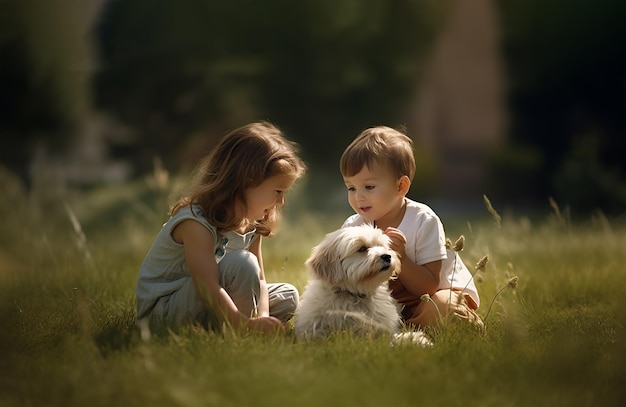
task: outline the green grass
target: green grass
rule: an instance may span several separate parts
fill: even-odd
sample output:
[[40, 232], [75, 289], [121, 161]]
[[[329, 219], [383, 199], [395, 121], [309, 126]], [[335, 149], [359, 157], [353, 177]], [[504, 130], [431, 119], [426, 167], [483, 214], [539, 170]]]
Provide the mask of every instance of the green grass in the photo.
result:
[[[467, 238], [462, 257], [471, 268], [486, 253], [491, 258], [485, 270], [475, 275], [483, 304], [478, 313], [485, 315], [494, 296], [514, 274], [520, 278], [516, 289], [505, 289], [495, 300], [482, 335], [458, 325], [432, 332], [436, 345], [429, 349], [391, 345], [383, 338], [357, 338], [342, 333], [321, 342], [303, 343], [291, 333], [273, 338], [250, 334], [210, 333], [191, 328], [165, 337], [142, 340], [134, 325], [134, 286], [141, 261], [164, 219], [168, 192], [151, 191], [143, 181], [85, 192], [68, 191], [57, 193], [40, 188], [28, 193], [14, 178], [3, 172], [0, 176], [0, 208], [3, 212], [0, 234], [0, 406], [373, 406], [456, 405], [504, 406], [553, 405], [601, 406], [621, 405], [626, 398], [626, 300], [626, 225], [596, 214], [586, 221], [571, 222], [553, 208], [538, 218], [503, 216], [498, 225], [486, 209], [483, 219], [451, 219], [447, 231], [453, 242], [461, 233]], [[269, 281], [288, 281], [303, 289], [308, 277], [303, 262], [325, 233], [339, 226], [344, 214], [301, 213], [296, 210], [304, 192], [296, 190], [290, 200], [280, 234], [263, 242], [266, 268]]]

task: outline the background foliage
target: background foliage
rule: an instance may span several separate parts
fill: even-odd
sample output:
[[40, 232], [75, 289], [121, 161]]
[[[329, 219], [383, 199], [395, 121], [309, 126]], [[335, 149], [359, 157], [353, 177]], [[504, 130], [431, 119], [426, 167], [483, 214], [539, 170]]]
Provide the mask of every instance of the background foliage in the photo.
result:
[[175, 152], [166, 156], [167, 164], [179, 166], [186, 155], [185, 143], [209, 145], [226, 130], [251, 120], [267, 119], [276, 123], [301, 144], [307, 161], [336, 163], [346, 141], [370, 122], [400, 124], [405, 120], [410, 99], [414, 93], [422, 61], [433, 41], [433, 37], [449, 2], [396, 0], [390, 1], [296, 1], [280, 0], [269, 3], [244, 0], [213, 2], [187, 0], [182, 2], [144, 1], [111, 1], [101, 20], [99, 30], [103, 68], [96, 76], [100, 107], [111, 111], [138, 130], [135, 144], [146, 147], [140, 153], [145, 170], [151, 162], [152, 155]]
[[[303, 146], [303, 153], [313, 168], [310, 189], [316, 192], [337, 176], [335, 163], [346, 144], [363, 128], [381, 123], [396, 126], [410, 123], [413, 105], [431, 51], [455, 1], [414, 0], [222, 1], [110, 0], [92, 3], [78, 0], [32, 1], [1, 0], [0, 54], [0, 132], [2, 139], [0, 162], [29, 182], [33, 159], [39, 150], [60, 154], [79, 141], [102, 114], [114, 130], [103, 130], [105, 154], [114, 159], [124, 159], [136, 178], [151, 170], [154, 156], [159, 156], [172, 172], [187, 171], [223, 132], [253, 120], [267, 119], [279, 125]], [[504, 201], [530, 200], [544, 204], [550, 195], [581, 213], [598, 208], [610, 213], [622, 213], [626, 203], [624, 164], [620, 157], [626, 131], [624, 32], [625, 3], [619, 0], [567, 1], [512, 0], [494, 2], [501, 25], [502, 56], [508, 76], [508, 110], [511, 120], [504, 148], [492, 156], [490, 194]]]
[[522, 180], [507, 192], [515, 195], [555, 196], [571, 204], [574, 210], [583, 211], [599, 207], [613, 213], [622, 213], [626, 203], [626, 167], [620, 156], [626, 145], [626, 100], [623, 96], [626, 92], [626, 32], [619, 27], [626, 16], [626, 3], [619, 1], [499, 1], [504, 32], [503, 51], [509, 74], [509, 103], [512, 122], [510, 129], [511, 142], [508, 152], [501, 157], [505, 177]]

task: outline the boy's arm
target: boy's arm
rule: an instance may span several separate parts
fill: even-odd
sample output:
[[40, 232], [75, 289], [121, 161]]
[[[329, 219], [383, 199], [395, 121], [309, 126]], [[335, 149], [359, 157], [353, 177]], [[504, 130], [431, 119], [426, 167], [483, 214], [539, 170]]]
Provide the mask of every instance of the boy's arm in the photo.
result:
[[439, 286], [439, 274], [441, 269], [442, 261], [439, 260], [420, 265], [414, 263], [409, 259], [404, 256], [401, 260], [401, 271], [398, 276], [398, 278], [404, 287], [414, 295], [419, 297], [427, 293], [432, 296], [437, 290]]
[[437, 290], [439, 286], [439, 277], [442, 264], [442, 260], [438, 260], [421, 265], [414, 263], [406, 254], [406, 238], [402, 232], [396, 228], [386, 228], [384, 233], [391, 239], [390, 248], [399, 254], [401, 261], [401, 270], [398, 277], [403, 286], [415, 296], [420, 297], [425, 294], [433, 295]]

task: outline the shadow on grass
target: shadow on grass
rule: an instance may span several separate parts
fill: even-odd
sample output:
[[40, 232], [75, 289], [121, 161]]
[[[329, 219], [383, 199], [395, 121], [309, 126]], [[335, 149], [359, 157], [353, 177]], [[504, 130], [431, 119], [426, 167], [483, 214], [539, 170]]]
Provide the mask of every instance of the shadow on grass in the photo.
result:
[[101, 354], [105, 358], [111, 354], [116, 352], [129, 350], [138, 344], [140, 340], [140, 336], [139, 331], [135, 323], [135, 312], [131, 309], [124, 309], [116, 313], [108, 314], [105, 321], [99, 324], [100, 328], [94, 336], [94, 341]]

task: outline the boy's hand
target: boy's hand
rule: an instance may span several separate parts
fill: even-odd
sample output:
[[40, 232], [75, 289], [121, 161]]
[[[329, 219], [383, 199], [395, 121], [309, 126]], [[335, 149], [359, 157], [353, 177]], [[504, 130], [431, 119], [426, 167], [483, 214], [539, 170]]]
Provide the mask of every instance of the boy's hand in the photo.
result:
[[247, 324], [249, 329], [253, 331], [259, 331], [265, 333], [283, 333], [285, 329], [281, 321], [276, 318], [271, 316], [265, 317], [258, 317], [249, 319]]
[[385, 228], [384, 234], [388, 236], [391, 242], [390, 244], [390, 248], [395, 251], [399, 255], [401, 260], [405, 259], [406, 253], [406, 237], [399, 229], [391, 227]]

